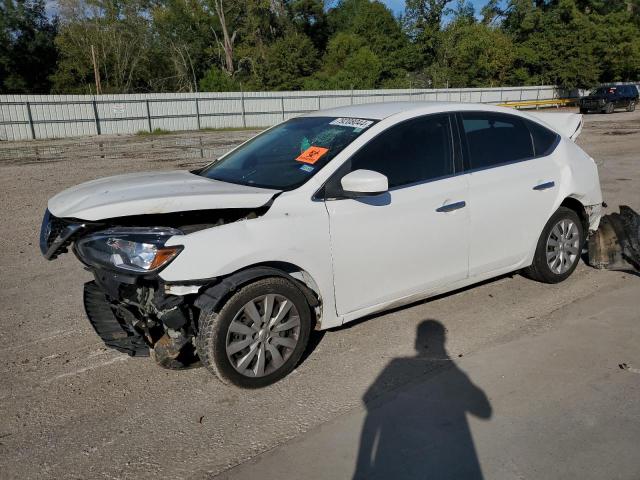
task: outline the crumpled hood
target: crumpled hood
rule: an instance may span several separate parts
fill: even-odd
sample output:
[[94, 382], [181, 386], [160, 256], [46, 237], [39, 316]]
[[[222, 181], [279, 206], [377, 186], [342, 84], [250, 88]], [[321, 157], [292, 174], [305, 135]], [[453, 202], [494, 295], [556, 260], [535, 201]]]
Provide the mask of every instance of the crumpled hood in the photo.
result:
[[166, 213], [207, 209], [256, 208], [263, 206], [279, 191], [228, 183], [199, 176], [186, 171], [164, 171], [127, 174], [103, 178], [87, 182], [65, 190], [50, 199], [48, 205], [49, 211], [58, 218], [74, 218], [91, 221], [126, 216]]

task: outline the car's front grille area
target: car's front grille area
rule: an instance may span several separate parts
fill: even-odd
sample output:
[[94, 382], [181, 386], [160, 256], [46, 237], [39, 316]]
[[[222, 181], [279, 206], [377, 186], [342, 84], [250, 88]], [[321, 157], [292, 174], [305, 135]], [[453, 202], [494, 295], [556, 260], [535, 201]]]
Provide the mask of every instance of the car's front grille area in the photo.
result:
[[62, 232], [66, 228], [67, 224], [66, 222], [52, 215], [50, 217], [50, 228], [48, 237], [46, 238], [46, 242], [48, 249], [52, 245], [54, 241]]
[[65, 252], [67, 247], [73, 240], [77, 233], [85, 227], [85, 224], [76, 223], [58, 218], [53, 215], [47, 210], [43, 219], [40, 235], [40, 248], [42, 253], [47, 259], [52, 260], [59, 254]]

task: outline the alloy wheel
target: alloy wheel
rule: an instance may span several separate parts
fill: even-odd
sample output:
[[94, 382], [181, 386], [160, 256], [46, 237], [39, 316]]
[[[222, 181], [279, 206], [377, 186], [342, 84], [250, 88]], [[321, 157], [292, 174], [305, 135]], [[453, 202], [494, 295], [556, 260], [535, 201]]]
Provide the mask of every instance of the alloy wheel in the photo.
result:
[[579, 230], [573, 221], [565, 218], [561, 220], [552, 228], [546, 243], [546, 253], [547, 263], [551, 271], [556, 274], [560, 275], [568, 271], [574, 265], [578, 258], [580, 253], [580, 235]]
[[237, 372], [248, 377], [261, 377], [271, 374], [280, 368], [292, 354], [299, 340], [301, 327], [299, 313], [291, 300], [282, 295], [274, 294], [267, 294], [253, 299], [245, 304], [236, 314], [228, 327], [226, 342], [226, 354], [231, 364]]

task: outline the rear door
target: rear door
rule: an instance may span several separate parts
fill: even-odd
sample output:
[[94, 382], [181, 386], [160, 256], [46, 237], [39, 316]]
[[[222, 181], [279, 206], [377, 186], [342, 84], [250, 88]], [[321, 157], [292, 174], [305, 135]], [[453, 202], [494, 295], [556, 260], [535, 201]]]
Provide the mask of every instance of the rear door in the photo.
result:
[[469, 172], [469, 202], [471, 222], [469, 265], [469, 275], [473, 276], [490, 272], [500, 273], [520, 266], [535, 246], [543, 227], [551, 214], [558, 191], [559, 170], [552, 153], [559, 140], [558, 135], [536, 123], [514, 115], [491, 112], [463, 112], [458, 114], [458, 121], [465, 150], [465, 166]]
[[[331, 248], [334, 266], [334, 280], [337, 310], [342, 315], [435, 289], [467, 277], [469, 217], [467, 205], [467, 180], [465, 175], [455, 175], [451, 117], [445, 113], [410, 120], [391, 127], [369, 142], [340, 168], [325, 187], [326, 205], [330, 220]], [[341, 195], [340, 180], [345, 174], [358, 169], [372, 170], [387, 175], [390, 190], [382, 195], [349, 199]]]

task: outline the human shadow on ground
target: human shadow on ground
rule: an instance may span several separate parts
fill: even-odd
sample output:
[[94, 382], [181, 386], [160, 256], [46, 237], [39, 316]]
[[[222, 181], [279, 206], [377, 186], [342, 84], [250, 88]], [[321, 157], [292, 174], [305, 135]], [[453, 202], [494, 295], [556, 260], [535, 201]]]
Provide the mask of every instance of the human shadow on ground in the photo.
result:
[[[467, 419], [467, 413], [488, 420], [492, 414], [492, 408], [485, 393], [473, 383], [448, 355], [445, 346], [446, 329], [438, 320], [425, 320], [418, 325], [415, 343], [416, 356], [393, 359], [367, 391], [363, 399], [368, 412], [362, 430], [354, 479], [409, 479], [416, 480], [451, 479], [478, 480], [483, 478], [479, 461]], [[389, 387], [400, 383], [411, 383], [411, 387], [388, 393]], [[415, 384], [418, 377], [424, 377], [422, 382]]]

